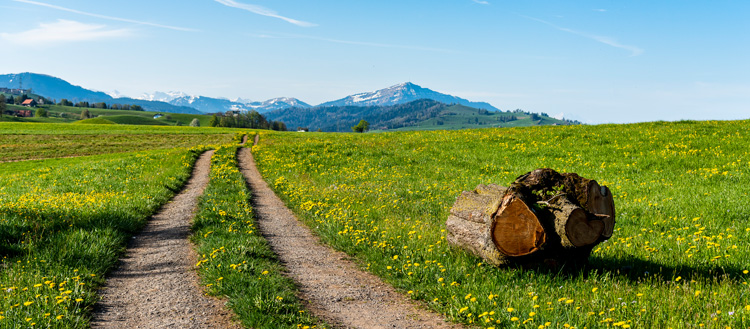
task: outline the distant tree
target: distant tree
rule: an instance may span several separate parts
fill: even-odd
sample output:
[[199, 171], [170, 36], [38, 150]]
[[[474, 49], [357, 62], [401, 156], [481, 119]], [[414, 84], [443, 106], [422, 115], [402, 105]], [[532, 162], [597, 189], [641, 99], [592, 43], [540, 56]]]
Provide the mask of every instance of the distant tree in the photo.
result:
[[73, 106], [74, 104], [70, 101], [64, 98], [60, 100], [59, 105], [64, 106]]
[[93, 103], [93, 107], [99, 109], [107, 109], [107, 104], [103, 102]]
[[5, 95], [0, 94], [0, 118], [2, 118], [6, 109], [6, 99]]
[[369, 130], [369, 124], [368, 122], [364, 120], [360, 120], [360, 121], [356, 126], [352, 127], [352, 129], [354, 132], [363, 133]]
[[219, 119], [215, 113], [211, 118], [209, 122], [209, 126], [212, 127], [217, 127], [219, 124]]
[[87, 119], [91, 117], [90, 113], [88, 109], [84, 109], [81, 113], [80, 118], [82, 120]]
[[541, 120], [541, 118], [538, 114], [534, 113], [533, 112], [530, 116], [530, 117], [532, 121], [536, 121]]
[[194, 118], [190, 123], [189, 126], [192, 127], [200, 127], [200, 120], [199, 122], [198, 118]]
[[286, 126], [283, 122], [279, 121], [271, 121], [271, 129], [277, 131], [287, 131], [287, 127]]
[[6, 100], [6, 104], [14, 104], [15, 102], [14, 97], [12, 95]]
[[26, 94], [22, 94], [21, 96], [17, 97], [15, 97], [14, 102], [15, 105], [20, 105], [28, 98]]
[[131, 111], [144, 111], [144, 110], [141, 106], [137, 105], [131, 105], [130, 108]]
[[36, 109], [35, 113], [35, 117], [47, 117], [49, 116], [48, 111], [44, 108], [40, 107]]

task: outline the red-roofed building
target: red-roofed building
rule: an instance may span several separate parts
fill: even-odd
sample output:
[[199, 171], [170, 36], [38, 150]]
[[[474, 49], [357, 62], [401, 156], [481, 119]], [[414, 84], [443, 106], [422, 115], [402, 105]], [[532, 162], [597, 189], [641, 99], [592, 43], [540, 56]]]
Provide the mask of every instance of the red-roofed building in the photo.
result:
[[30, 107], [34, 107], [38, 104], [37, 103], [35, 100], [31, 99], [27, 99], [23, 101], [22, 106]]

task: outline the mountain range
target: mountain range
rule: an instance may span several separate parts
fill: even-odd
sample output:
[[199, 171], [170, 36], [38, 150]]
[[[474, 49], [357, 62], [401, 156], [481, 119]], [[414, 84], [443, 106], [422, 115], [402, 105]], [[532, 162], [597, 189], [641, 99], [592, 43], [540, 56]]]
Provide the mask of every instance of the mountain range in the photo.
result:
[[[224, 98], [215, 98], [203, 96], [193, 96], [180, 92], [155, 92], [151, 94], [144, 94], [136, 98], [123, 97], [118, 92], [112, 95], [73, 85], [62, 79], [48, 75], [31, 73], [0, 75], [0, 87], [7, 88], [32, 89], [34, 93], [38, 94], [50, 99], [58, 100], [65, 98], [75, 103], [80, 101], [140, 105], [144, 110], [177, 113], [190, 113], [195, 114], [224, 112], [232, 110], [243, 111], [255, 110], [262, 113], [290, 108], [305, 109], [314, 107], [306, 103], [295, 98], [287, 97], [276, 98], [264, 101], [250, 101], [239, 98], [232, 100]], [[486, 102], [474, 102], [461, 98], [441, 93], [407, 82], [372, 92], [364, 92], [314, 106], [316, 108], [336, 106], [389, 106], [408, 103], [420, 99], [429, 99], [448, 104], [461, 104], [466, 106], [493, 111], [499, 110]]]
[[320, 104], [315, 107], [342, 106], [388, 106], [407, 103], [415, 100], [424, 99], [428, 99], [447, 104], [459, 104], [475, 108], [496, 111], [500, 110], [485, 102], [474, 102], [461, 98], [437, 92], [417, 85], [410, 82], [406, 82], [383, 89], [372, 92], [367, 92], [356, 94], [337, 100]]

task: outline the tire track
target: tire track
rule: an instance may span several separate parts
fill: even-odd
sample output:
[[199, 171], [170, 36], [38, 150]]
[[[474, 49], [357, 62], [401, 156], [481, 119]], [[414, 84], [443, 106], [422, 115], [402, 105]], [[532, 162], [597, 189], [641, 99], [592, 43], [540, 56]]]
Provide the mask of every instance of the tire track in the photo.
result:
[[426, 311], [417, 303], [397, 292], [393, 287], [382, 282], [380, 278], [361, 270], [343, 253], [322, 245], [273, 192], [262, 178], [255, 165], [250, 149], [242, 147], [238, 154], [239, 166], [252, 190], [252, 200], [254, 212], [261, 232], [278, 255], [288, 274], [298, 285], [301, 292], [301, 298], [312, 313], [341, 328], [464, 328], [460, 325], [448, 324], [440, 315]]
[[209, 180], [210, 162], [213, 151], [207, 151], [201, 155], [196, 162], [190, 179], [183, 190], [165, 205], [147, 224], [143, 231], [133, 238], [129, 244], [127, 254], [121, 261], [120, 266], [109, 276], [106, 284], [100, 291], [101, 301], [95, 306], [91, 328], [239, 328], [230, 321], [231, 313], [224, 308], [223, 302], [204, 296], [194, 267], [197, 257], [189, 241], [190, 227], [198, 201]]

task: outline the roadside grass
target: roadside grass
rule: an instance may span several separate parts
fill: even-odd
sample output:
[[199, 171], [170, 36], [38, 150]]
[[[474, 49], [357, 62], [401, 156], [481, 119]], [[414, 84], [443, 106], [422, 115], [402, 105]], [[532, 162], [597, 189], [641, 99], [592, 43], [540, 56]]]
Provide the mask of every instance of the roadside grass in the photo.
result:
[[264, 238], [259, 234], [249, 201], [250, 195], [243, 176], [237, 168], [236, 152], [239, 146], [236, 144], [219, 147], [213, 156], [210, 181], [199, 204], [199, 209], [193, 225], [194, 234], [191, 240], [196, 244], [200, 259], [197, 264], [199, 274], [208, 294], [216, 296], [226, 296], [229, 300], [228, 305], [246, 327], [259, 328], [288, 328], [319, 327], [321, 322], [305, 311], [295, 295], [296, 290], [293, 281], [281, 274], [283, 269]]
[[53, 124], [29, 123], [6, 123], [0, 122], [0, 162], [34, 159], [41, 159], [102, 154], [108, 154], [156, 149], [164, 149], [176, 147], [191, 147], [197, 145], [221, 144], [229, 141], [238, 130], [223, 128], [166, 127], [146, 126]]
[[[262, 174], [276, 192], [327, 243], [354, 256], [365, 268], [454, 321], [492, 328], [518, 327], [635, 328], [750, 328], [750, 205], [747, 201], [750, 185], [750, 121], [704, 122], [684, 121], [615, 125], [547, 127], [369, 134], [298, 134], [262, 132], [260, 145], [252, 147]], [[459, 249], [446, 245], [444, 228], [449, 209], [461, 191], [474, 189], [478, 184], [508, 184], [518, 176], [539, 167], [550, 167], [561, 172], [575, 172], [609, 186], [615, 196], [617, 222], [615, 235], [592, 252], [589, 266], [579, 269], [530, 270], [492, 267]]]
[[115, 265], [125, 249], [128, 239], [144, 225], [149, 217], [177, 191], [189, 177], [194, 161], [205, 148], [201, 146], [189, 150], [184, 148], [92, 156], [86, 157], [0, 164], [0, 256], [0, 328], [87, 328], [93, 304], [97, 301], [96, 290], [103, 282], [106, 273]]

